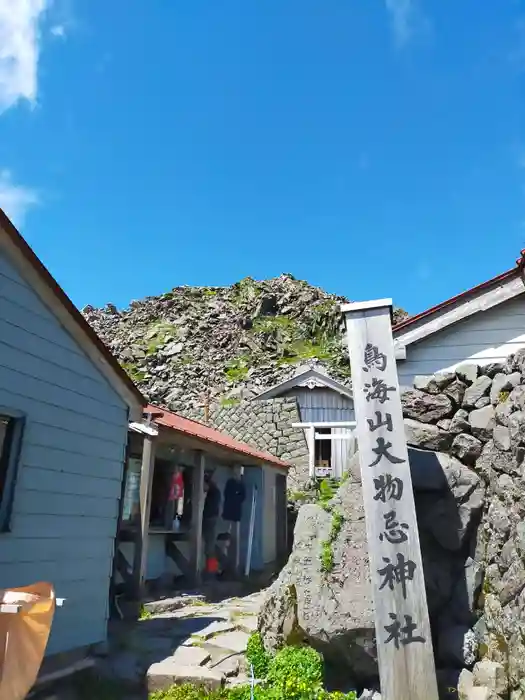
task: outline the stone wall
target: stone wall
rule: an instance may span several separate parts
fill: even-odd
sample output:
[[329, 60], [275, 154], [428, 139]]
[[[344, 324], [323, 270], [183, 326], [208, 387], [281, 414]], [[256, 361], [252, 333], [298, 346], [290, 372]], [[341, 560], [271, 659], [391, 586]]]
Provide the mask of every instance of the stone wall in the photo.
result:
[[[402, 399], [419, 530], [438, 679], [442, 696], [464, 700], [525, 700], [525, 351], [519, 351], [504, 364], [463, 365], [454, 372], [416, 378], [413, 388], [403, 390]], [[332, 503], [345, 520], [332, 546], [333, 566], [330, 572], [324, 572], [321, 559], [322, 546], [331, 528], [331, 516], [319, 505], [311, 504], [300, 507], [291, 558], [268, 592], [259, 623], [269, 645], [283, 643], [286, 628], [309, 639], [337, 669], [343, 669], [358, 685], [373, 681], [374, 656], [368, 560], [357, 459]]]
[[[274, 455], [293, 465], [289, 472], [288, 488], [296, 488], [308, 479], [308, 449], [303, 429], [293, 428], [291, 424], [301, 422], [295, 397], [287, 397], [256, 401], [245, 401], [233, 406], [221, 406], [217, 404], [210, 406], [208, 414], [208, 425], [220, 430], [234, 438]], [[204, 420], [203, 412], [191, 416], [200, 421]]]
[[[480, 512], [479, 523], [469, 536], [466, 551], [464, 589], [473, 617], [453, 629], [441, 621], [437, 630], [436, 656], [439, 664], [452, 648], [456, 668], [464, 667], [460, 677], [459, 692], [460, 698], [497, 697], [525, 700], [525, 692], [525, 490], [525, 351], [520, 351], [505, 362], [486, 366], [464, 365], [452, 373], [416, 378], [414, 388], [403, 393], [406, 436], [409, 444], [428, 450], [439, 450], [462, 461], [471, 474], [482, 481], [484, 493], [472, 491], [469, 483], [458, 484], [468, 500], [459, 503], [456, 520], [459, 535], [463, 530], [465, 517], [474, 505]], [[440, 510], [424, 504], [420, 523], [435, 522]], [[447, 529], [442, 517], [435, 526], [436, 535], [442, 538]], [[459, 601], [459, 591], [453, 589], [446, 615]], [[453, 687], [450, 675], [447, 683]]]

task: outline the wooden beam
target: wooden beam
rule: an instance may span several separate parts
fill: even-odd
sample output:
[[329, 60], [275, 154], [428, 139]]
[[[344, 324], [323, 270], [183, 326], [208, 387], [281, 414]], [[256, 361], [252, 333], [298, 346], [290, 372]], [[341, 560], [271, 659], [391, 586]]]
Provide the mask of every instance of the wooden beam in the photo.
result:
[[140, 527], [137, 533], [134, 561], [134, 586], [136, 595], [139, 600], [144, 596], [144, 586], [146, 574], [149, 536], [149, 527], [151, 507], [151, 499], [155, 457], [155, 437], [147, 434], [144, 437], [141, 472], [140, 491]]
[[196, 466], [193, 470], [192, 497], [191, 549], [191, 562], [190, 571], [195, 583], [199, 583], [201, 579], [202, 567], [202, 519], [204, 503], [204, 476], [206, 457], [205, 452], [197, 452]]
[[438, 695], [418, 530], [408, 457], [391, 326], [391, 307], [380, 301], [346, 305], [342, 308], [346, 316], [347, 335], [354, 390], [354, 399], [371, 576], [374, 596], [376, 633], [382, 696], [390, 700], [438, 700]]

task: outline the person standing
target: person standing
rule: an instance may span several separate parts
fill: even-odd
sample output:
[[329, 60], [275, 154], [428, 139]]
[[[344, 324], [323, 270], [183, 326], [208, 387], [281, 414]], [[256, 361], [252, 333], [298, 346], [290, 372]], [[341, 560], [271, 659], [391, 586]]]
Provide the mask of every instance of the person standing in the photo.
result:
[[210, 573], [216, 573], [218, 568], [218, 563], [215, 550], [217, 523], [220, 514], [221, 494], [219, 489], [213, 480], [213, 474], [207, 471], [204, 476], [204, 490], [206, 494], [203, 510], [203, 515], [202, 532], [206, 562], [206, 571]]

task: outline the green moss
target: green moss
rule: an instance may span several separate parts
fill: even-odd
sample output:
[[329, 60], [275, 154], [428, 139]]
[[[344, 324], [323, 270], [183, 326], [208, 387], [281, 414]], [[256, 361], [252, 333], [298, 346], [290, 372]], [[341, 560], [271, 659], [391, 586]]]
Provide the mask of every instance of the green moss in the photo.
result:
[[122, 368], [124, 369], [133, 382], [138, 383], [144, 381], [146, 377], [146, 372], [140, 369], [136, 364], [127, 362], [129, 363], [120, 363]]

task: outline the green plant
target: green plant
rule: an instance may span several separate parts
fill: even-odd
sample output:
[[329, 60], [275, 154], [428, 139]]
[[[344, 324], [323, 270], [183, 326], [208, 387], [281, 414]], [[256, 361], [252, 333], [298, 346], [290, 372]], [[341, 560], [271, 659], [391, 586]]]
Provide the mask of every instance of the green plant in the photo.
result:
[[240, 402], [240, 398], [236, 397], [221, 397], [219, 403], [222, 408], [231, 408], [237, 406]]
[[253, 667], [253, 671], [256, 678], [261, 679], [266, 678], [270, 661], [270, 657], [264, 647], [262, 638], [259, 632], [255, 632], [250, 637], [247, 643], [246, 656], [247, 660]]
[[139, 616], [139, 620], [143, 621], [151, 619], [153, 617], [152, 613], [147, 610], [144, 606], [141, 606]]
[[158, 349], [172, 340], [178, 337], [179, 331], [178, 327], [169, 323], [160, 321], [153, 323], [143, 337], [147, 342], [146, 356], [154, 354]]
[[344, 521], [343, 515], [339, 512], [334, 510], [332, 513], [332, 518], [330, 531], [328, 539], [321, 542], [321, 553], [320, 557], [321, 561], [321, 569], [326, 573], [330, 573], [334, 567], [334, 563], [333, 544], [337, 538], [342, 528]]
[[146, 371], [140, 370], [136, 364], [127, 362], [129, 363], [121, 363], [122, 368], [124, 369], [133, 382], [137, 383], [143, 381], [146, 377]]
[[296, 327], [296, 322], [288, 316], [282, 315], [276, 316], [264, 316], [256, 318], [253, 324], [252, 331], [256, 333], [263, 333], [268, 334], [290, 331], [295, 331]]
[[268, 669], [268, 682], [276, 692], [278, 697], [283, 697], [289, 700], [297, 699], [316, 696], [311, 694], [321, 690], [323, 677], [323, 660], [319, 653], [310, 647], [304, 646], [289, 646], [280, 650], [270, 662]]
[[510, 392], [505, 390], [501, 390], [503, 391], [500, 391], [498, 396], [499, 400], [499, 403], [502, 403], [506, 401], [510, 394]]
[[242, 355], [228, 361], [224, 370], [227, 380], [232, 383], [239, 382], [245, 379], [249, 370], [249, 364], [250, 358], [246, 355]]
[[325, 478], [320, 481], [318, 486], [319, 492], [318, 501], [320, 506], [326, 510], [330, 510], [330, 504], [335, 494], [337, 487], [337, 483], [334, 479]]

